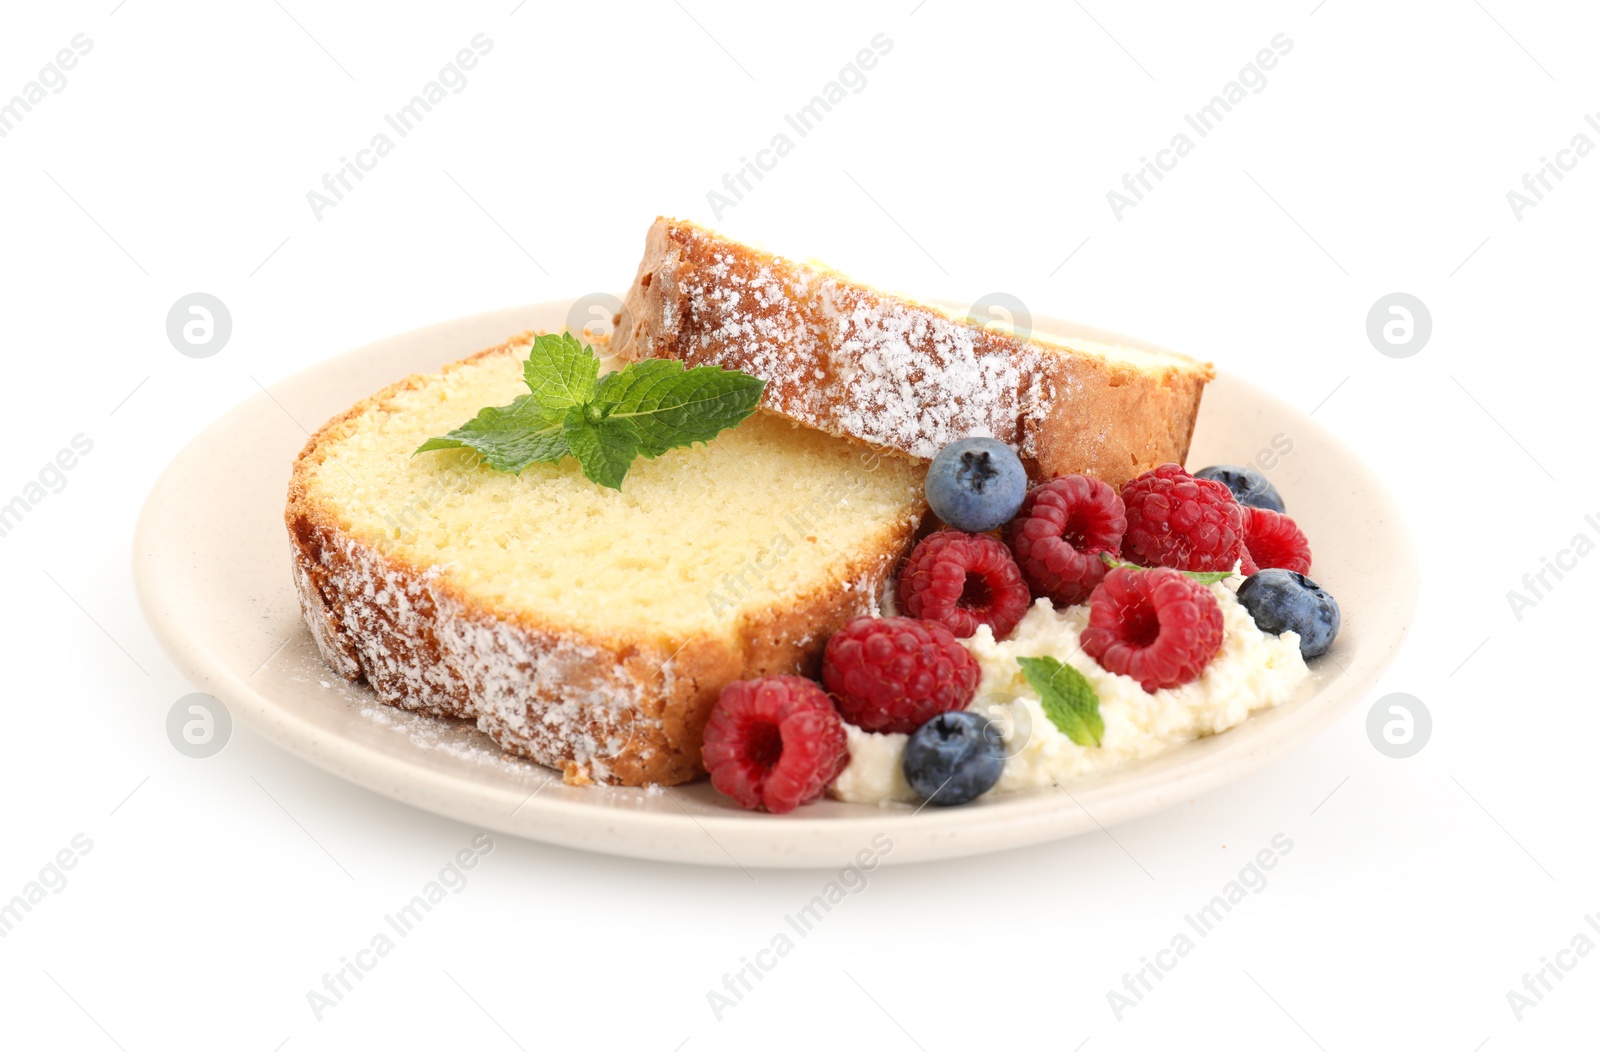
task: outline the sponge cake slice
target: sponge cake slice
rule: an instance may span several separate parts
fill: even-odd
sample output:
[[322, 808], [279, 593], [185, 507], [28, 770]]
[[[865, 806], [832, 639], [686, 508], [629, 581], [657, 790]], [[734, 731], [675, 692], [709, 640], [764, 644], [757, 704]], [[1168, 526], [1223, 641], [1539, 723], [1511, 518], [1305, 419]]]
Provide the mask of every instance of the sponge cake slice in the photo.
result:
[[824, 267], [803, 264], [745, 246], [688, 222], [660, 217], [648, 232], [645, 252], [620, 314], [626, 328], [616, 336], [618, 352], [629, 358], [664, 357], [740, 370], [767, 380], [762, 405], [810, 427], [927, 459], [949, 442], [974, 435], [988, 435], [1016, 447], [1036, 479], [1075, 473], [1092, 474], [1115, 486], [1164, 462], [1184, 462], [1210, 366], [1182, 356], [1091, 342], [1001, 332], [950, 316], [940, 309], [876, 291]]
[[619, 493], [585, 480], [574, 461], [535, 464], [516, 475], [494, 472], [465, 450], [410, 455], [424, 440], [526, 390], [520, 374], [532, 333], [428, 375], [410, 377], [357, 405], [316, 432], [295, 463], [286, 513], [302, 610], [325, 659], [348, 678], [365, 680], [384, 701], [432, 714], [473, 719], [505, 749], [562, 770], [572, 783], [675, 784], [699, 775], [702, 728], [723, 683], [780, 671], [815, 674], [822, 647], [835, 627], [872, 609], [923, 515], [922, 465], [761, 412], [708, 443], [635, 463]]

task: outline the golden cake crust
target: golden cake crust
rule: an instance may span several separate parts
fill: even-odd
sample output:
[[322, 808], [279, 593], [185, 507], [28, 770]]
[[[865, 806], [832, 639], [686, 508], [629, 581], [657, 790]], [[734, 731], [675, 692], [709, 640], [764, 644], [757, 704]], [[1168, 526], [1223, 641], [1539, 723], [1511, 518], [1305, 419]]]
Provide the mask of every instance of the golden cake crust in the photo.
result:
[[[295, 461], [286, 510], [296, 588], [306, 622], [327, 664], [351, 680], [366, 682], [383, 701], [418, 712], [473, 720], [504, 749], [560, 770], [570, 784], [675, 785], [704, 773], [699, 753], [703, 729], [720, 688], [731, 680], [775, 673], [817, 674], [822, 646], [834, 628], [871, 609], [918, 527], [918, 514], [888, 525], [883, 543], [841, 557], [821, 586], [779, 604], [741, 611], [730, 635], [696, 633], [663, 641], [575, 629], [522, 609], [494, 609], [466, 595], [438, 569], [413, 564], [376, 537], [361, 535], [335, 507], [311, 494], [307, 479], [334, 443], [367, 414], [385, 412], [396, 395], [430, 383], [429, 376], [412, 376], [355, 405], [316, 431]], [[489, 355], [514, 353], [533, 337], [526, 334], [453, 365], [446, 372]]]
[[692, 223], [659, 217], [647, 234], [646, 251], [624, 301], [614, 348], [625, 358], [670, 357], [691, 365], [716, 364], [766, 379], [763, 406], [813, 428], [928, 459], [949, 441], [984, 433], [1016, 447], [1035, 479], [1084, 472], [1116, 486], [1164, 462], [1184, 463], [1210, 366], [1171, 353], [1128, 362], [953, 320], [936, 309], [875, 291], [825, 268], [801, 264], [738, 244]]

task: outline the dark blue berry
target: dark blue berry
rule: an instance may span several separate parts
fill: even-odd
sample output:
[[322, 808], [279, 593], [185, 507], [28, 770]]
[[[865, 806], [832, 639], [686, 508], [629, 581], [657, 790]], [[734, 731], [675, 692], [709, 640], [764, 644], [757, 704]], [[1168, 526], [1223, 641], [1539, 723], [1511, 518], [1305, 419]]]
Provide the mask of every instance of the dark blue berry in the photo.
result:
[[1027, 475], [1020, 460], [1012, 448], [994, 438], [974, 437], [947, 444], [933, 459], [926, 478], [925, 491], [930, 508], [947, 525], [968, 533], [981, 533], [996, 529], [1012, 519], [1020, 507], [1027, 490]]
[[1222, 483], [1231, 490], [1240, 504], [1250, 505], [1281, 513], [1285, 513], [1285, 505], [1280, 494], [1268, 479], [1254, 468], [1225, 465], [1213, 465], [1194, 472], [1194, 477], [1214, 480]]
[[1301, 573], [1282, 569], [1264, 569], [1248, 577], [1238, 590], [1237, 598], [1250, 613], [1258, 628], [1271, 635], [1294, 630], [1298, 635], [1302, 656], [1308, 659], [1324, 654], [1332, 645], [1340, 627], [1340, 611], [1337, 601], [1317, 583]]
[[925, 722], [910, 735], [903, 754], [902, 767], [908, 783], [917, 794], [933, 805], [947, 806], [967, 803], [992, 788], [1000, 778], [1005, 759], [1004, 743], [999, 727], [980, 714], [969, 711], [953, 711], [940, 714]]

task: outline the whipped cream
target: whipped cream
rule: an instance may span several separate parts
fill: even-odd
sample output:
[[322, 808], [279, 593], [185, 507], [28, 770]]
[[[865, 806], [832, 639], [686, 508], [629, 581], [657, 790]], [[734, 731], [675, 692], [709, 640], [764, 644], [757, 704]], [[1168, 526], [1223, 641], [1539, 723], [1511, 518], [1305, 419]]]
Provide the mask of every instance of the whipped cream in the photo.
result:
[[[1294, 632], [1272, 635], [1262, 632], [1234, 595], [1239, 577], [1211, 586], [1224, 616], [1223, 647], [1195, 682], [1146, 693], [1133, 678], [1109, 673], [1080, 648], [1079, 637], [1088, 620], [1088, 604], [1056, 610], [1047, 599], [1037, 600], [1007, 640], [997, 640], [987, 625], [963, 643], [982, 668], [980, 683], [969, 709], [987, 715], [1002, 729], [1008, 755], [1001, 778], [991, 793], [1039, 788], [1150, 757], [1197, 738], [1226, 731], [1258, 711], [1286, 702], [1310, 675]], [[1096, 690], [1105, 730], [1100, 747], [1079, 746], [1050, 722], [1015, 659], [1048, 655], [1079, 670]], [[908, 735], [874, 733], [846, 724], [850, 762], [828, 790], [836, 798], [851, 802], [919, 801], [905, 780], [900, 763]]]

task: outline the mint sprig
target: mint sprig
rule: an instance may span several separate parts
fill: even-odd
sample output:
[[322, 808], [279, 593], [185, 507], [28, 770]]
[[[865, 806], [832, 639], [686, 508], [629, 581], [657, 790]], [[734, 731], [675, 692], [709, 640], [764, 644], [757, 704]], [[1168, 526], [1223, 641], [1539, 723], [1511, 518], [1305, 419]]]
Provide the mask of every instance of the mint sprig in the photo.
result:
[[1016, 659], [1029, 685], [1039, 694], [1043, 710], [1052, 723], [1078, 745], [1086, 747], [1100, 747], [1104, 734], [1104, 723], [1099, 711], [1098, 696], [1092, 685], [1076, 668], [1048, 656], [1042, 657], [1020, 657]]
[[[1178, 571], [1204, 584], [1214, 584], [1224, 580], [1234, 575], [1234, 570], [1224, 571], [1203, 572], [1197, 571]], [[1101, 552], [1100, 556], [1103, 562], [1110, 568], [1123, 568], [1139, 570], [1152, 569], [1117, 559], [1108, 552]]]
[[530, 391], [506, 406], [486, 408], [447, 435], [428, 439], [415, 453], [455, 448], [472, 448], [491, 469], [516, 474], [535, 462], [554, 462], [575, 455], [587, 479], [618, 490], [632, 463], [640, 455], [654, 459], [671, 449], [709, 441], [723, 430], [737, 425], [755, 410], [765, 383], [758, 378], [716, 366], [685, 367], [676, 360], [652, 359], [629, 364], [623, 369], [600, 378], [598, 357], [569, 333], [536, 336], [523, 372]]

